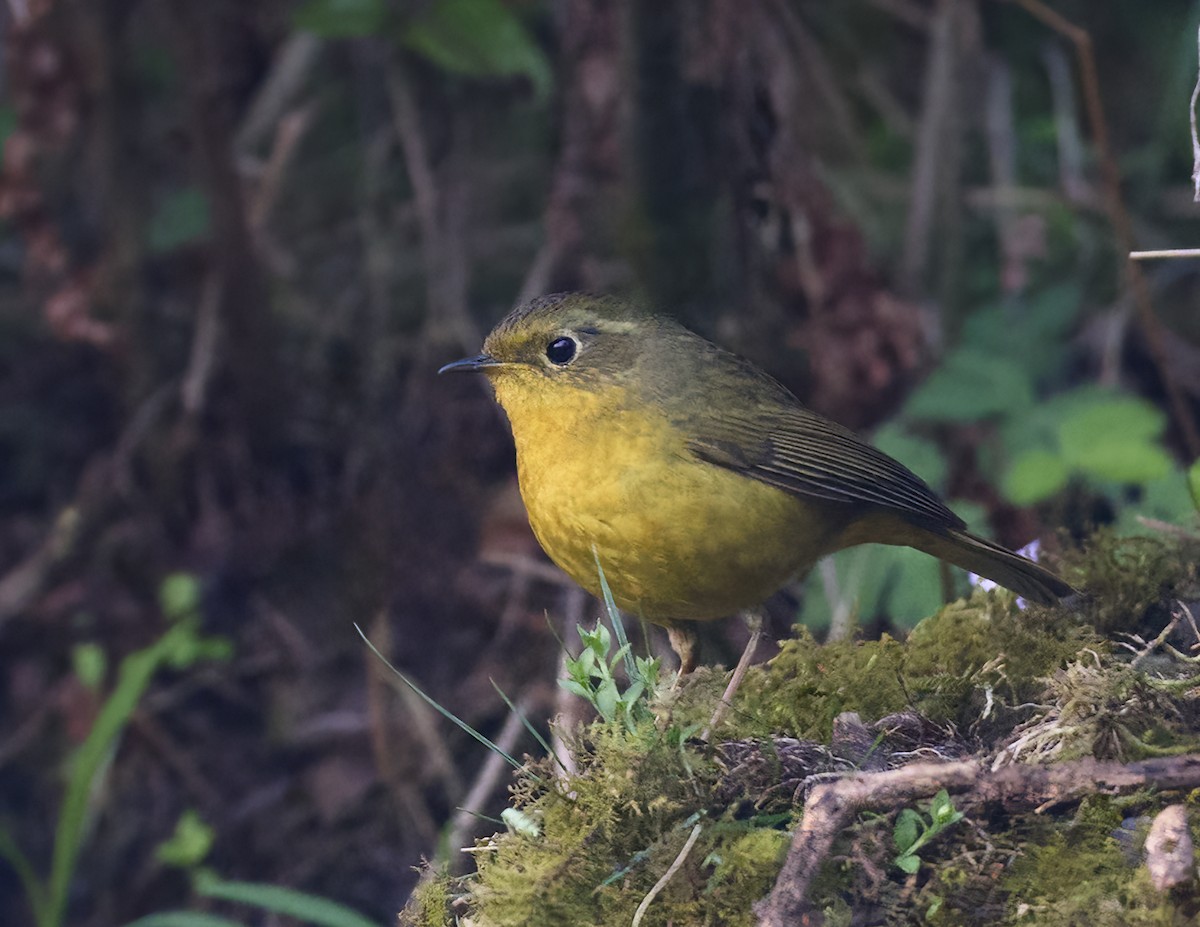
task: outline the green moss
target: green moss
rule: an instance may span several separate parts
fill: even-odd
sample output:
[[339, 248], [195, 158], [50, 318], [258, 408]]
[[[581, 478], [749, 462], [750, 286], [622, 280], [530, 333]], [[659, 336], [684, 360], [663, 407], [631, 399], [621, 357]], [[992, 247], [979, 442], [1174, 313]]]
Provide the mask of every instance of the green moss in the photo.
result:
[[784, 643], [779, 654], [765, 667], [752, 668], [743, 682], [737, 698], [739, 736], [753, 738], [784, 732], [802, 738], [828, 741], [834, 718], [843, 711], [856, 711], [870, 720], [903, 709], [910, 702], [903, 682], [904, 646], [889, 636], [870, 642], [847, 641], [819, 646], [807, 629], [798, 628], [796, 637]]
[[[752, 925], [754, 903], [769, 892], [787, 850], [807, 777], [815, 769], [842, 768], [889, 749], [962, 755], [969, 747], [988, 757], [1005, 750], [1017, 762], [1048, 762], [1088, 755], [1128, 760], [1196, 747], [1200, 739], [1200, 667], [1164, 653], [1133, 668], [1128, 654], [1084, 619], [1094, 619], [1107, 627], [1142, 622], [1156, 609], [1166, 615], [1166, 596], [1195, 588], [1192, 542], [1119, 541], [1104, 535], [1068, 565], [1069, 575], [1095, 597], [1079, 609], [1034, 607], [1022, 612], [1008, 593], [982, 593], [947, 606], [917, 626], [906, 640], [849, 641], [820, 645], [802, 628], [767, 666], [752, 668], [711, 748], [692, 739], [707, 723], [725, 686], [726, 674], [704, 668], [649, 703], [657, 722], [635, 732], [598, 722], [567, 738], [578, 772], [567, 778], [547, 760], [524, 771], [513, 785], [512, 805], [541, 821], [540, 835], [502, 833], [476, 846], [477, 873], [464, 880], [429, 874], [404, 913], [405, 925], [428, 927], [468, 922], [475, 927], [628, 924], [646, 895], [678, 857], [696, 826], [700, 836], [665, 888], [647, 908], [642, 925]], [[969, 818], [923, 848], [918, 874], [908, 878], [893, 865], [895, 814], [865, 814], [839, 837], [810, 891], [810, 900], [831, 927], [858, 922], [943, 925], [1172, 925], [1192, 922], [1200, 907], [1191, 890], [1154, 893], [1139, 860], [1147, 822], [1172, 796], [1137, 794], [1118, 799], [1099, 796], [1044, 814], [1006, 816], [988, 808], [965, 808]], [[849, 710], [862, 716], [867, 753], [839, 753], [828, 745], [835, 718]], [[870, 723], [896, 713], [885, 728], [916, 739], [914, 746], [893, 745]], [[1200, 789], [1186, 801], [1200, 810]], [[1200, 843], [1199, 810], [1192, 819]]]
[[1084, 826], [1054, 831], [1043, 844], [1028, 846], [1002, 879], [1002, 885], [1013, 900], [1008, 923], [1039, 927], [1132, 927], [1156, 925], [1190, 924], [1194, 922], [1170, 896], [1154, 891], [1136, 854], [1129, 854], [1108, 829]]
[[421, 877], [404, 910], [400, 913], [399, 920], [401, 927], [452, 927], [454, 922], [450, 915], [451, 891], [452, 881], [444, 870], [435, 870], [427, 865], [422, 871]]
[[1083, 549], [1070, 552], [1064, 557], [1063, 575], [1087, 593], [1080, 610], [1085, 621], [1104, 633], [1135, 630], [1155, 611], [1162, 612], [1165, 623], [1166, 604], [1174, 597], [1194, 597], [1198, 592], [1197, 565], [1200, 561], [1200, 538], [1142, 536], [1121, 538], [1106, 528], [1094, 534]]
[[1035, 698], [1044, 688], [1044, 680], [1086, 647], [1107, 648], [1093, 630], [1081, 625], [1061, 610], [1043, 609], [1018, 610], [1010, 595], [980, 592], [968, 600], [952, 603], [916, 626], [905, 643], [886, 636], [876, 641], [843, 641], [819, 646], [807, 629], [798, 628], [796, 637], [784, 643], [779, 655], [767, 666], [749, 673], [739, 695], [738, 734], [751, 737], [786, 732], [794, 736], [828, 740], [834, 718], [843, 711], [855, 711], [870, 721], [911, 707], [932, 719], [966, 725], [977, 721], [990, 691], [994, 698], [1017, 704]]

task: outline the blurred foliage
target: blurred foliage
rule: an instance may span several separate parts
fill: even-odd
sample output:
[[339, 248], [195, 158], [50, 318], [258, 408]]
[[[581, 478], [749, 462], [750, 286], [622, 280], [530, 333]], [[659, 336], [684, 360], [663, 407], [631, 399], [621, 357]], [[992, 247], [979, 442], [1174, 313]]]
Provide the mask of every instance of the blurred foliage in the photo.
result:
[[414, 14], [394, 24], [386, 0], [310, 0], [296, 12], [295, 22], [298, 27], [325, 38], [345, 38], [371, 36], [393, 36], [401, 45], [449, 73], [477, 78], [522, 76], [530, 81], [539, 100], [546, 100], [552, 88], [552, 71], [548, 58], [511, 7], [498, 0], [444, 0], [421, 4]]
[[[182, 672], [199, 661], [229, 659], [232, 648], [227, 640], [200, 634], [200, 619], [194, 598], [185, 602], [179, 611], [164, 614], [172, 626], [153, 643], [122, 658], [114, 686], [97, 713], [92, 729], [67, 763], [67, 780], [59, 812], [50, 871], [46, 878], [38, 877], [34, 866], [6, 826], [0, 825], [0, 857], [10, 864], [20, 878], [36, 927], [59, 927], [66, 922], [68, 900], [76, 868], [92, 828], [94, 811], [90, 800], [110, 766], [130, 718], [143, 699], [155, 675], [165, 668]], [[81, 660], [86, 669], [85, 684], [95, 683], [104, 661], [95, 656]]]
[[[279, 917], [287, 918], [312, 927], [381, 927], [378, 923], [367, 918], [347, 906], [313, 894], [268, 884], [224, 880], [208, 870], [199, 868], [192, 873], [194, 890], [198, 896], [215, 901], [228, 902]], [[125, 927], [241, 927], [245, 922], [219, 918], [214, 915], [187, 911], [170, 911], [151, 914], [130, 923]]]

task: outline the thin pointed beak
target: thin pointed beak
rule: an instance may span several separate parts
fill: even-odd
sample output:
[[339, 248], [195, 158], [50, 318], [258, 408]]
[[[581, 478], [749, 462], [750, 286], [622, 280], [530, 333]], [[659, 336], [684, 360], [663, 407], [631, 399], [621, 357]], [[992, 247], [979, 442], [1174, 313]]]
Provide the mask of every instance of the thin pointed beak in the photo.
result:
[[439, 369], [438, 375], [449, 371], [463, 370], [475, 371], [491, 367], [499, 366], [503, 363], [485, 353], [466, 358], [449, 363]]

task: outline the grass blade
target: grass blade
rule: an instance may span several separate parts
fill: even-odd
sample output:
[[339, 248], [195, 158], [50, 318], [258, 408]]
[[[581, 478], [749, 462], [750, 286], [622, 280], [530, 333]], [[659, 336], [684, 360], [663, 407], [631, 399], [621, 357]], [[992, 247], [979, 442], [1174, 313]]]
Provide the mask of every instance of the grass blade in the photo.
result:
[[439, 713], [486, 747], [502, 757], [516, 769], [523, 765], [485, 736], [470, 726], [429, 696], [404, 674], [395, 667], [373, 644], [356, 622], [354, 627], [373, 654], [399, 678], [409, 688]]

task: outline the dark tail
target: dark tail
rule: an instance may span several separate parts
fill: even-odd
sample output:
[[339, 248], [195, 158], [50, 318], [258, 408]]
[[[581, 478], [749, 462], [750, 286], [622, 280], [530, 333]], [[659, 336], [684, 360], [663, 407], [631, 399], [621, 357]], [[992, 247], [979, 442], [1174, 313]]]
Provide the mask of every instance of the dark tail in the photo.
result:
[[1080, 594], [1072, 586], [1042, 566], [990, 541], [959, 529], [950, 528], [940, 532], [924, 530], [904, 540], [909, 545], [997, 583], [1032, 601], [1046, 605], [1051, 605]]

